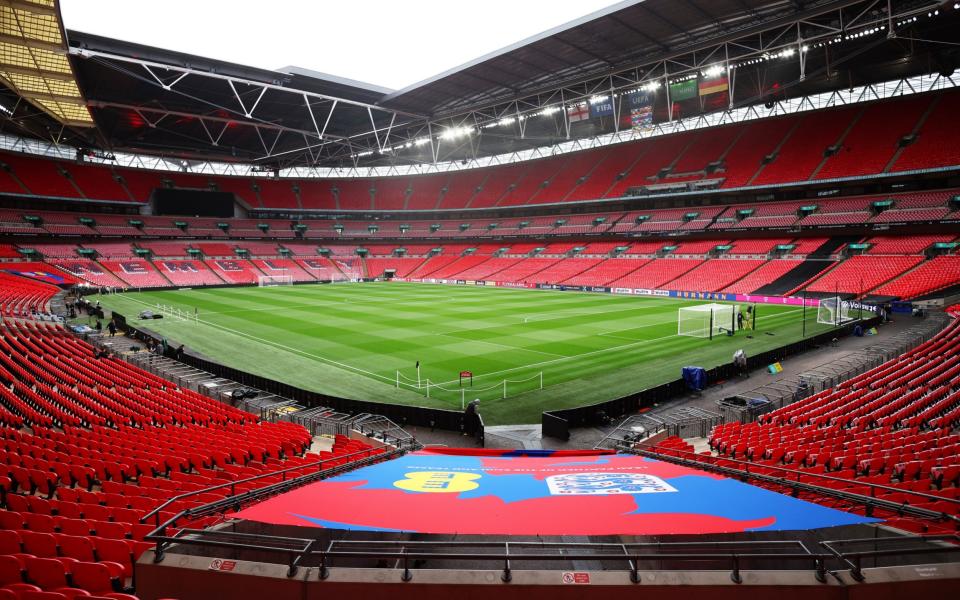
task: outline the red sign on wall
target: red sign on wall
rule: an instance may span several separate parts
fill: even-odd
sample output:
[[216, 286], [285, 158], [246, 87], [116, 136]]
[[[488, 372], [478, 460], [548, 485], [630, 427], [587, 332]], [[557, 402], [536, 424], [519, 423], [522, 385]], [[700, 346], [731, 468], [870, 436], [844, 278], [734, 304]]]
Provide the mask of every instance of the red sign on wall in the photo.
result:
[[208, 570], [231, 572], [234, 571], [237, 565], [236, 561], [219, 559], [213, 559], [209, 565]]
[[590, 584], [590, 574], [586, 572], [564, 572], [562, 575], [562, 584]]

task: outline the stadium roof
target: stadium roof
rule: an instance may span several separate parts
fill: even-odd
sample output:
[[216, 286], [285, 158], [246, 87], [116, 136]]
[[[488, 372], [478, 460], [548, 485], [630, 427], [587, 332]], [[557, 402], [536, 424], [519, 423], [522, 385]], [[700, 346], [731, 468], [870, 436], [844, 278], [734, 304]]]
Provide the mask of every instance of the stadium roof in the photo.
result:
[[852, 4], [849, 0], [803, 1], [789, 0], [627, 0], [514, 44], [384, 97], [384, 105], [437, 116], [487, 103], [606, 74], [638, 64], [647, 64], [688, 52], [706, 43], [712, 44], [735, 34], [740, 35], [751, 29], [766, 30], [781, 20], [788, 22], [804, 16], [811, 16]]
[[4, 84], [63, 124], [78, 127], [92, 127], [94, 123], [74, 78], [66, 52], [67, 48], [54, 0], [1, 0], [0, 5], [0, 79]]
[[[754, 65], [749, 59], [848, 34], [867, 27], [878, 33], [882, 24], [947, 5], [941, 0], [891, 0], [892, 15], [886, 15], [887, 3], [863, 0], [628, 0], [529, 38], [399, 91], [293, 67], [277, 70], [260, 69], [73, 31], [67, 32], [70, 62], [97, 129], [59, 131], [39, 115], [19, 115], [0, 123], [1, 130], [51, 139], [57, 130], [56, 142], [115, 151], [156, 154], [181, 160], [208, 160], [261, 164], [265, 170], [294, 166], [384, 165], [457, 160], [554, 144], [568, 138], [601, 134], [592, 124], [579, 124], [573, 132], [562, 108], [600, 94], [626, 91], [656, 80], [698, 72], [709, 65], [742, 63], [736, 79], [752, 71], [774, 80], [788, 82], [803, 94], [876, 76], [874, 65], [900, 76], [910, 70], [942, 68], [920, 52], [939, 31], [951, 31], [960, 10], [934, 24], [916, 23], [928, 28], [904, 45], [889, 35], [855, 40], [808, 57], [797, 74], [798, 59]], [[511, 115], [532, 114], [549, 105], [558, 115], [513, 129], [484, 130], [485, 125]], [[738, 84], [734, 102], [758, 102], [756, 86]], [[444, 133], [467, 125], [471, 136], [444, 138]], [[920, 59], [905, 64], [901, 45]], [[844, 79], [836, 77], [839, 64], [851, 71]], [[5, 104], [11, 94], [0, 89], [0, 102]], [[0, 0], [0, 4], [23, 4], [17, 0]]]

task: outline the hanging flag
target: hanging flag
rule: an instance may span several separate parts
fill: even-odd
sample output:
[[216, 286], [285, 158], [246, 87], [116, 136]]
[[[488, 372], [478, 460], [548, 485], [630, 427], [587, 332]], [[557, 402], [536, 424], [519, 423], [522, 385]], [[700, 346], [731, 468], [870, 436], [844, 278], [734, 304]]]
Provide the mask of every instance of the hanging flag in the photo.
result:
[[581, 104], [569, 107], [567, 110], [567, 114], [569, 122], [572, 123], [589, 119], [590, 115], [590, 110], [588, 104]]
[[670, 84], [669, 90], [671, 101], [678, 102], [696, 97], [697, 93], [697, 83], [696, 79], [690, 79], [684, 81]]
[[726, 92], [729, 88], [727, 76], [721, 76], [716, 78], [708, 80], [700, 80], [699, 85], [699, 95], [704, 96], [722, 92]]
[[416, 368], [418, 369], [420, 368], [420, 364], [419, 360], [417, 361], [416, 362]]
[[624, 117], [621, 122], [625, 126], [640, 130], [650, 129], [653, 125], [653, 113], [654, 93], [645, 91], [639, 91], [625, 95], [623, 105], [628, 107], [628, 112], [624, 114]]
[[613, 115], [614, 111], [612, 99], [608, 98], [603, 100], [590, 103], [590, 117], [595, 118], [605, 116]]

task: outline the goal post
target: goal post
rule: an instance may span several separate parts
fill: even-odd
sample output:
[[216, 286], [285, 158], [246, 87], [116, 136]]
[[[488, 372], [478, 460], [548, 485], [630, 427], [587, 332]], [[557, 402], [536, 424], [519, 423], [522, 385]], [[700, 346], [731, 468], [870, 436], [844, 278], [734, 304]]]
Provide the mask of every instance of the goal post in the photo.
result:
[[852, 314], [850, 303], [846, 302], [839, 296], [821, 298], [818, 303], [817, 322], [824, 325], [839, 326], [857, 320], [857, 317]]
[[678, 312], [678, 335], [683, 336], [705, 338], [712, 339], [715, 335], [719, 335], [729, 332], [735, 332], [737, 327], [736, 315], [738, 310], [737, 305], [712, 303], [694, 306], [681, 307]]
[[293, 277], [289, 275], [261, 275], [258, 279], [258, 283], [259, 287], [272, 287], [293, 285]]

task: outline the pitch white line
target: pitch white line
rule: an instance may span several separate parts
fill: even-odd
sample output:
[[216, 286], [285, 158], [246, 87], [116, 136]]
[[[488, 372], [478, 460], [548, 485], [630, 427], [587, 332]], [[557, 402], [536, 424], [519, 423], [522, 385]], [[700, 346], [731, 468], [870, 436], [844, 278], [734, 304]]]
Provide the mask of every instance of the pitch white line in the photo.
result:
[[[379, 380], [395, 384], [395, 379], [387, 377], [301, 350], [255, 336], [200, 319], [199, 322], [237, 335], [298, 354], [320, 360], [331, 365], [367, 375]], [[556, 363], [640, 346], [673, 338], [679, 337], [677, 333], [667, 336], [650, 340], [643, 340], [613, 347], [604, 348], [575, 355], [567, 356], [553, 355], [559, 358], [477, 375], [478, 379]], [[804, 310], [800, 308], [781, 312], [775, 316], [778, 317]], [[133, 301], [152, 308], [153, 306], [143, 301], [133, 298], [127, 298]], [[459, 380], [450, 380], [436, 385], [446, 385], [455, 383]]]
[[[271, 346], [289, 351], [293, 353], [308, 357], [317, 359], [330, 365], [335, 366], [367, 375], [377, 379], [391, 383], [396, 383], [393, 378], [387, 377], [368, 371], [318, 355], [314, 354], [276, 342], [257, 337], [237, 330], [198, 318], [198, 322], [215, 328]], [[138, 299], [132, 298], [127, 298], [131, 300], [152, 308], [156, 308], [151, 305]]]
[[[504, 374], [523, 369], [527, 369], [584, 357], [629, 348], [642, 346], [651, 343], [679, 337], [678, 333], [672, 335], [650, 340], [643, 340], [623, 345], [595, 350], [580, 354], [558, 359], [536, 363], [526, 365], [488, 373], [483, 373], [476, 376], [476, 379]], [[793, 309], [795, 310], [783, 311], [776, 316], [780, 316], [800, 311], [801, 309]], [[457, 379], [452, 381], [442, 382], [437, 385], [445, 385], [457, 382]]]

